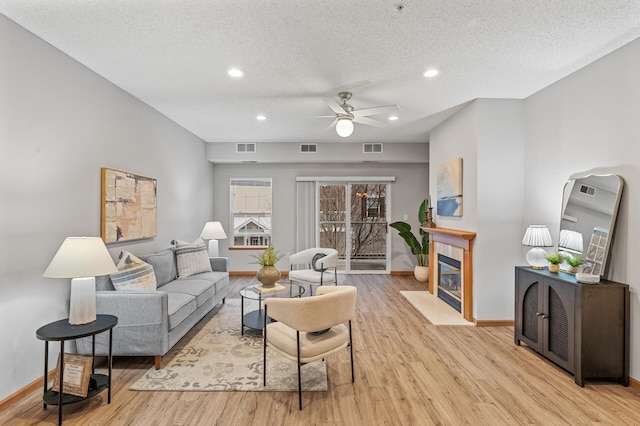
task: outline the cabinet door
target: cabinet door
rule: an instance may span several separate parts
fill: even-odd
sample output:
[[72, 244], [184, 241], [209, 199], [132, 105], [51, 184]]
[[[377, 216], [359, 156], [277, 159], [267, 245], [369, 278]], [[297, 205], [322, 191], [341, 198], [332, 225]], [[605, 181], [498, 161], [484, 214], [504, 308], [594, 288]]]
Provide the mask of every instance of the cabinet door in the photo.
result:
[[574, 312], [575, 286], [568, 284], [548, 279], [543, 279], [543, 286], [544, 298], [543, 302], [544, 308], [543, 313], [544, 327], [543, 353], [547, 358], [556, 363], [571, 373], [575, 372], [574, 358], [575, 350], [575, 323]]
[[520, 340], [538, 352], [542, 352], [543, 347], [542, 324], [542, 318], [540, 314], [542, 311], [542, 280], [540, 276], [522, 271], [518, 271], [516, 306], [516, 344]]

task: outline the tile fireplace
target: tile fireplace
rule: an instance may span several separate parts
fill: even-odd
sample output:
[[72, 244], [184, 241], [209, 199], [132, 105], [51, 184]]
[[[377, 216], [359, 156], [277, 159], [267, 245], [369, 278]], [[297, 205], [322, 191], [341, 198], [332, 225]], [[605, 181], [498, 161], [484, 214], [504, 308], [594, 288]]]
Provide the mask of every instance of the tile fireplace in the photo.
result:
[[[434, 295], [444, 294], [443, 301], [455, 303], [454, 309], [461, 313], [462, 317], [468, 321], [476, 323], [473, 314], [473, 240], [476, 236], [475, 232], [443, 228], [435, 228], [421, 227], [424, 231], [430, 233], [430, 268], [429, 291]], [[440, 263], [440, 255], [450, 259], [455, 262], [445, 261], [445, 265]], [[443, 286], [439, 285], [441, 275], [443, 279]]]

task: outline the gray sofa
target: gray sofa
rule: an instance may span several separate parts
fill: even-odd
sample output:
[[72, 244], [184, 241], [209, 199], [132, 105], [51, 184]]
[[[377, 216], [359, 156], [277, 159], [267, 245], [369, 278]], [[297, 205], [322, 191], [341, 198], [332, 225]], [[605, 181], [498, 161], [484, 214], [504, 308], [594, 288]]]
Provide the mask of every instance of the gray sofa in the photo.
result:
[[[177, 277], [176, 255], [174, 249], [167, 249], [159, 252], [139, 257], [154, 267], [158, 290], [149, 292], [131, 291], [116, 291], [109, 276], [96, 277], [97, 314], [111, 314], [118, 317], [118, 324], [113, 330], [113, 356], [154, 356], [156, 369], [161, 368], [161, 359], [187, 332], [218, 304], [224, 301], [229, 289], [229, 277], [226, 258], [210, 258], [213, 272], [204, 272], [184, 278]], [[108, 355], [108, 332], [96, 336], [96, 355]], [[91, 337], [76, 340], [78, 353], [90, 356], [92, 349]]]

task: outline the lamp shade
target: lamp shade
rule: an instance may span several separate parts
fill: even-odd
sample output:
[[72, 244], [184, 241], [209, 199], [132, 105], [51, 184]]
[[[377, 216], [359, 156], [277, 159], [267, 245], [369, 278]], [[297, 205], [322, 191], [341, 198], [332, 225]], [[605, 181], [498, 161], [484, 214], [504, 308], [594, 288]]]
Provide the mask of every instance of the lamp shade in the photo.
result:
[[560, 232], [558, 247], [581, 253], [584, 251], [583, 242], [583, 238], [582, 234], [576, 231], [563, 229]]
[[548, 229], [546, 225], [529, 225], [527, 229], [523, 238], [522, 243], [524, 246], [539, 247], [549, 247], [553, 246], [552, 238]]
[[214, 221], [216, 222], [207, 222], [204, 227], [201, 234], [201, 238], [207, 240], [213, 240], [226, 239], [227, 237], [225, 232], [220, 222]]
[[341, 137], [348, 137], [352, 134], [354, 129], [354, 125], [351, 118], [339, 118], [336, 125], [336, 130], [337, 134]]
[[118, 272], [115, 264], [108, 251], [103, 241], [100, 237], [67, 237], [60, 247], [49, 265], [43, 275], [44, 277], [55, 278], [69, 278], [92, 277]]

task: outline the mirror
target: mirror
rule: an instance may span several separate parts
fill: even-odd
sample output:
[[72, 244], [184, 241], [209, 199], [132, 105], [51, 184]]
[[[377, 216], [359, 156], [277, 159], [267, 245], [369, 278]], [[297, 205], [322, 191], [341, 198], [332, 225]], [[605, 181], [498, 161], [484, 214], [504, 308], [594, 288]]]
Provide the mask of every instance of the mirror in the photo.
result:
[[624, 182], [619, 175], [588, 175], [582, 177], [569, 180], [564, 187], [558, 251], [567, 252], [573, 256], [584, 258], [584, 263], [581, 267], [582, 272], [606, 277], [608, 256]]

